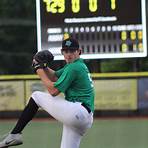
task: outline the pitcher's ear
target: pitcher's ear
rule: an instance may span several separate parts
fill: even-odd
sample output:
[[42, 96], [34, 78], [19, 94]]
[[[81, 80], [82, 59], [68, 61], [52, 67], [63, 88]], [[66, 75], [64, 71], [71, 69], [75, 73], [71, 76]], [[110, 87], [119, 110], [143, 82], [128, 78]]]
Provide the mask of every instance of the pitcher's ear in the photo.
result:
[[79, 55], [81, 55], [82, 49], [79, 49], [80, 53], [79, 51]]

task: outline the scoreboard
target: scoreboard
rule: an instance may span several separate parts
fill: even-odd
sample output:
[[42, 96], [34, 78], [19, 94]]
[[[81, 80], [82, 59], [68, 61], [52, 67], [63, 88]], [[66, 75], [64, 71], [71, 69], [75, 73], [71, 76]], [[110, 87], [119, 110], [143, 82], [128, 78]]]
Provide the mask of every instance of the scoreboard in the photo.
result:
[[147, 50], [146, 27], [146, 0], [36, 0], [37, 31], [38, 51], [43, 50], [50, 50], [54, 55], [56, 60], [60, 60], [64, 58], [61, 54], [61, 45], [63, 38], [71, 36], [79, 40], [80, 44], [80, 48], [82, 49], [82, 53], [81, 57], [85, 59], [123, 58], [130, 57], [143, 57], [147, 56]]

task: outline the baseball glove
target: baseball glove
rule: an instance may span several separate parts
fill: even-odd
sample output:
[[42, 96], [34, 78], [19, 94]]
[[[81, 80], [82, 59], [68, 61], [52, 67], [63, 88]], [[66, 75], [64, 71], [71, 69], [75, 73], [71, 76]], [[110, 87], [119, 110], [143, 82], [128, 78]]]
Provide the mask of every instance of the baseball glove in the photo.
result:
[[53, 54], [49, 51], [47, 50], [42, 50], [44, 51], [40, 51], [35, 54], [33, 58], [32, 66], [36, 73], [36, 70], [40, 68], [41, 69], [47, 68], [48, 65], [52, 62], [54, 58]]

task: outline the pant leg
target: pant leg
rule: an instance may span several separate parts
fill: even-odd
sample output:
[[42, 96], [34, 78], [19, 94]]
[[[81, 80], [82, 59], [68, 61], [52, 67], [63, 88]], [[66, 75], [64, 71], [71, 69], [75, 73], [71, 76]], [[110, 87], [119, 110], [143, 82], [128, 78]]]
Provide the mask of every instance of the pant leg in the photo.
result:
[[81, 140], [81, 138], [85, 133], [87, 129], [91, 127], [93, 120], [93, 116], [90, 112], [90, 115], [85, 108], [79, 102], [73, 103], [59, 97], [54, 97], [47, 93], [37, 91], [32, 94], [32, 98], [33, 98], [37, 105], [46, 111], [57, 120], [63, 123], [64, 127], [63, 130], [62, 139], [61, 148], [78, 148]]
[[77, 109], [76, 105], [73, 103], [65, 100], [59, 97], [54, 97], [47, 93], [37, 91], [32, 94], [32, 96], [33, 100], [37, 103], [36, 104], [44, 110], [46, 111], [57, 120], [62, 122], [63, 123], [70, 124], [74, 123], [75, 117], [75, 113]]
[[73, 128], [69, 126], [65, 125], [63, 125], [63, 130], [61, 143], [61, 147], [59, 148], [79, 148], [82, 136], [83, 135], [81, 135]]
[[31, 95], [33, 96], [31, 96], [38, 106], [42, 108], [42, 109], [46, 111], [57, 120], [65, 124], [73, 126], [80, 126], [82, 124], [83, 128], [85, 124], [89, 124], [89, 118], [90, 118], [87, 111], [81, 105], [81, 103], [76, 103], [70, 102], [57, 96], [55, 97], [51, 96], [50, 94], [38, 91], [35, 92]]

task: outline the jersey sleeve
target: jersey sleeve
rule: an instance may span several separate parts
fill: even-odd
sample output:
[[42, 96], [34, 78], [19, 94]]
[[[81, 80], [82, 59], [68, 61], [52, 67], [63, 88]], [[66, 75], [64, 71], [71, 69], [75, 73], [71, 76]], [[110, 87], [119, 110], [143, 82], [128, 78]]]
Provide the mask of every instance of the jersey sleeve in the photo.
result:
[[68, 67], [66, 67], [63, 72], [59, 78], [54, 84], [55, 87], [61, 92], [65, 93], [65, 92], [69, 87], [74, 80], [76, 76], [76, 72], [74, 68], [70, 66]]
[[55, 75], [59, 78], [63, 72], [64, 70], [64, 68], [62, 68], [60, 69], [56, 71], [55, 70]]

